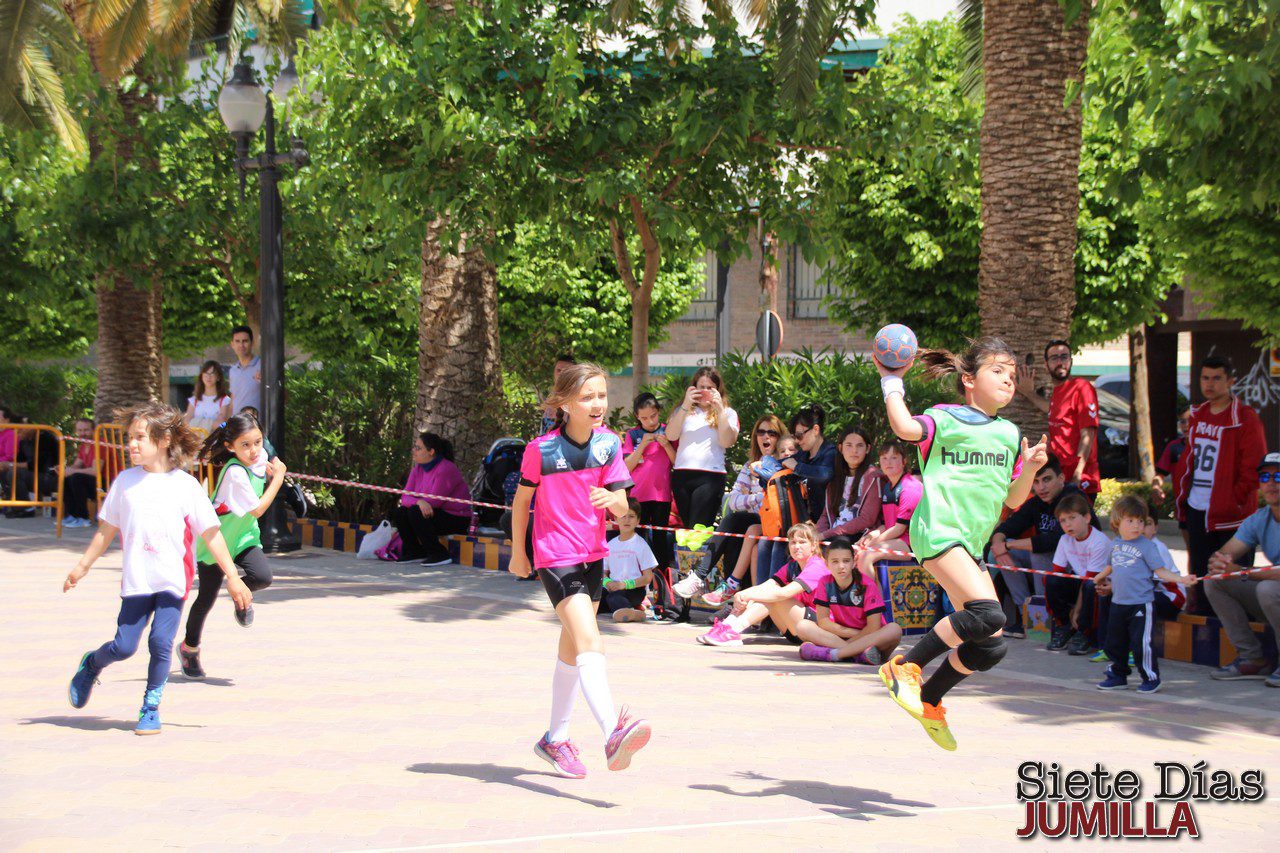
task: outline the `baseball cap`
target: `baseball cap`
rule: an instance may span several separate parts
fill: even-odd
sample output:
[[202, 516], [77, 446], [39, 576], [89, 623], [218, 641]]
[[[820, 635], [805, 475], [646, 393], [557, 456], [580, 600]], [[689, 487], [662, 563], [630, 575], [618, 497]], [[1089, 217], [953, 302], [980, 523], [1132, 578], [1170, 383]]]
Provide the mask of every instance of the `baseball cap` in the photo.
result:
[[1262, 459], [1257, 467], [1259, 471], [1266, 467], [1280, 467], [1280, 452], [1273, 452], [1265, 455]]

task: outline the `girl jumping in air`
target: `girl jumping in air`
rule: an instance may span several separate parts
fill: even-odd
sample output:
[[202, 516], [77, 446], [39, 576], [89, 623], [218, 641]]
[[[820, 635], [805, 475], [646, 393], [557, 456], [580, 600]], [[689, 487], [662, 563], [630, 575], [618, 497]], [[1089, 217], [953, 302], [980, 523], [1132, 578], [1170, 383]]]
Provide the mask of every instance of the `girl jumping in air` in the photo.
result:
[[[244, 573], [240, 579], [253, 592], [267, 587], [273, 582], [270, 564], [262, 550], [258, 520], [270, 507], [283, 484], [286, 468], [278, 458], [268, 459], [261, 428], [253, 414], [241, 412], [214, 429], [204, 443], [200, 458], [221, 467], [213, 500], [223, 536], [235, 565]], [[183, 674], [189, 678], [200, 679], [206, 677], [199, 656], [203, 626], [222, 585], [223, 575], [209, 549], [202, 542], [197, 544], [199, 591], [189, 611], [185, 637], [179, 649]], [[248, 628], [253, 623], [253, 608], [236, 606], [235, 615], [237, 623]]]
[[115, 639], [83, 655], [69, 688], [69, 703], [78, 710], [86, 705], [99, 674], [107, 665], [130, 658], [136, 651], [148, 622], [152, 622], [148, 643], [151, 659], [136, 734], [159, 734], [161, 727], [158, 708], [169, 673], [174, 639], [196, 566], [194, 538], [202, 538], [227, 580], [228, 590], [238, 609], [248, 609], [253, 593], [238, 576], [204, 486], [183, 469], [199, 447], [198, 437], [177, 411], [160, 403], [148, 403], [125, 415], [127, 449], [133, 466], [117, 475], [100, 509], [98, 529], [84, 555], [64, 581], [64, 592], [74, 588], [120, 532], [123, 555], [120, 611]]
[[562, 624], [552, 688], [551, 725], [533, 750], [566, 778], [583, 778], [586, 774], [576, 746], [568, 739], [568, 726], [574, 700], [579, 687], [606, 738], [605, 754], [610, 771], [628, 768], [633, 754], [647, 744], [652, 732], [647, 722], [616, 711], [606, 672], [606, 663], [596, 618], [603, 587], [603, 561], [608, 553], [605, 534], [606, 512], [620, 518], [629, 511], [626, 489], [632, 486], [618, 436], [603, 426], [608, 409], [606, 373], [593, 364], [575, 364], [559, 374], [548, 403], [556, 412], [554, 428], [528, 445], [523, 456], [520, 482], [513, 504], [513, 542], [524, 542], [535, 490], [539, 504], [533, 520], [533, 564], [523, 549], [513, 549], [509, 569], [522, 578], [536, 570]]
[[[1037, 472], [1047, 461], [1046, 437], [1030, 448], [1014, 424], [995, 415], [1014, 397], [1017, 360], [1009, 345], [995, 337], [983, 337], [961, 356], [940, 350], [922, 351], [920, 356], [931, 379], [955, 373], [966, 405], [938, 405], [913, 418], [905, 402], [902, 377], [912, 363], [892, 371], [877, 362], [891, 427], [898, 438], [918, 444], [924, 491], [910, 524], [910, 544], [914, 554], [960, 609], [942, 620], [905, 655], [896, 655], [880, 668], [880, 675], [895, 702], [919, 721], [934, 742], [948, 751], [957, 748], [940, 701], [946, 693], [973, 672], [991, 670], [1007, 653], [1001, 630], [1006, 622], [989, 573], [979, 565], [979, 557], [998, 520], [1002, 503], [1015, 508], [1026, 500]], [[921, 668], [945, 653], [945, 659], [923, 684]]]

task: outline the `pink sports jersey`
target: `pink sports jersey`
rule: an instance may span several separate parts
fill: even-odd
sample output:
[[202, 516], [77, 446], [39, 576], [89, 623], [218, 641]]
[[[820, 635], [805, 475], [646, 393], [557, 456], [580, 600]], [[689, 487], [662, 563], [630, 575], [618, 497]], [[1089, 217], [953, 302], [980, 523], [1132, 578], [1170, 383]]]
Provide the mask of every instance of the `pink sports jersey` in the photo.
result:
[[815, 554], [806, 561], [803, 568], [799, 568], [794, 560], [789, 560], [770, 578], [781, 586], [785, 586], [792, 582], [798, 582], [804, 591], [795, 597], [796, 601], [808, 608], [813, 607], [816, 596], [832, 577], [821, 554]]
[[590, 491], [593, 486], [616, 491], [633, 485], [622, 454], [620, 437], [606, 429], [597, 427], [586, 444], [578, 445], [557, 428], [535, 439], [526, 446], [521, 464], [521, 484], [537, 488], [537, 509], [533, 514], [534, 568], [554, 568], [603, 559], [608, 553], [605, 534], [606, 511], [591, 505]]
[[862, 576], [861, 580], [864, 585], [860, 590], [859, 584], [851, 582], [848, 587], [841, 588], [834, 577], [827, 581], [816, 596], [815, 603], [818, 606], [828, 607], [833, 622], [858, 631], [865, 628], [870, 615], [884, 613], [885, 605], [878, 581], [873, 577]]

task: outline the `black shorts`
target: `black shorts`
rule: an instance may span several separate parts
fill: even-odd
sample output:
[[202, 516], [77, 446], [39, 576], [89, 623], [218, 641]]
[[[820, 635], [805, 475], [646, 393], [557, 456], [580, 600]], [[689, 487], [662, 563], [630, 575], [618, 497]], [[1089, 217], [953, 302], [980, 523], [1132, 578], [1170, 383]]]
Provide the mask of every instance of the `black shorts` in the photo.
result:
[[553, 606], [558, 606], [561, 601], [574, 594], [587, 594], [594, 603], [601, 600], [603, 589], [603, 559], [590, 562], [552, 568], [538, 568], [537, 572]]

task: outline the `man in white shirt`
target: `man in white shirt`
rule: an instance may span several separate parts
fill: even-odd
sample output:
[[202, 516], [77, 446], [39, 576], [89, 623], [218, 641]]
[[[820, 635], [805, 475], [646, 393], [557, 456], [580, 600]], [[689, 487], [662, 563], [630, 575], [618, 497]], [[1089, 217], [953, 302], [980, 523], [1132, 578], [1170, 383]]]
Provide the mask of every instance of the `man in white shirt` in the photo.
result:
[[254, 338], [252, 329], [246, 324], [233, 328], [231, 338], [231, 347], [237, 358], [237, 362], [228, 368], [233, 414], [248, 406], [261, 411], [261, 359], [253, 354]]

